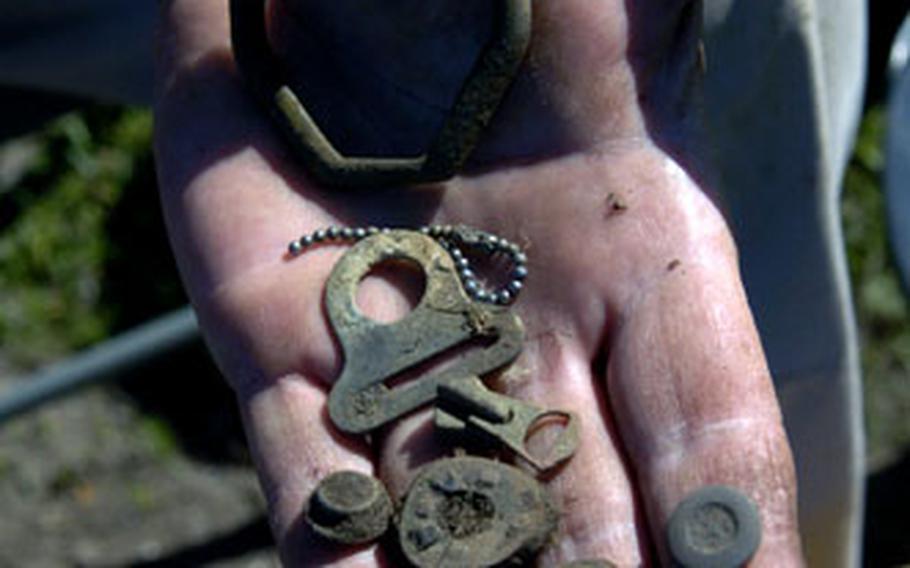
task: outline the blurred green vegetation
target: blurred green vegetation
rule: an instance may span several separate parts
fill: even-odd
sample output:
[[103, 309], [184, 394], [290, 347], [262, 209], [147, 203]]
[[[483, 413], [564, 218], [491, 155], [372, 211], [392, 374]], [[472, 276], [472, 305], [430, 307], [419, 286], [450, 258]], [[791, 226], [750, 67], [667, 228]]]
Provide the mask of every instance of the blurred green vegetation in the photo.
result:
[[[149, 110], [94, 106], [58, 118], [37, 132], [0, 147], [0, 363], [13, 370], [23, 371], [57, 359], [185, 304], [186, 300], [170, 250], [159, 205], [151, 142], [153, 126]], [[126, 395], [145, 418], [134, 424], [136, 440], [150, 440], [152, 453], [163, 461], [178, 452], [214, 463], [248, 463], [232, 391], [226, 386], [199, 342], [132, 371], [128, 379], [118, 383], [118, 393]], [[179, 396], [175, 396], [174, 384], [180, 384]]]
[[[148, 306], [176, 305], [182, 297], [174, 270], [168, 266], [157, 272], [142, 269], [146, 258], [158, 264], [170, 264], [161, 228], [142, 233], [142, 228], [160, 226], [151, 155], [152, 120], [149, 111], [98, 107], [63, 116], [26, 140], [15, 142], [31, 150], [16, 184], [0, 190], [0, 339], [4, 357], [16, 366], [34, 366], [104, 338], [139, 317], [124, 317], [129, 311], [138, 309], [122, 301], [128, 297], [135, 303], [149, 297]], [[139, 270], [145, 282], [134, 276], [125, 280], [117, 278], [133, 270]], [[137, 205], [139, 210], [127, 210], [126, 204]], [[155, 309], [141, 310], [151, 316]]]
[[869, 464], [875, 467], [895, 458], [900, 450], [910, 445], [910, 370], [910, 315], [906, 298], [902, 292], [887, 234], [884, 197], [881, 187], [885, 162], [883, 147], [887, 114], [882, 106], [873, 106], [867, 112], [862, 123], [854, 153], [846, 174], [843, 199], [843, 222], [861, 342]]

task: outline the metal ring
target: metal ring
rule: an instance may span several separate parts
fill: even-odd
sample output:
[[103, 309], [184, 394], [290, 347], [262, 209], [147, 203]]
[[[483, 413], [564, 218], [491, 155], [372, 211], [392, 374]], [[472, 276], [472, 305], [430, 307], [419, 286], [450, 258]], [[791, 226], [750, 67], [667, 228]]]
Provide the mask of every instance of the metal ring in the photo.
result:
[[340, 187], [359, 187], [425, 183], [443, 181], [455, 175], [473, 152], [482, 132], [488, 125], [514, 80], [529, 45], [531, 32], [531, 0], [494, 0], [499, 8], [494, 35], [488, 42], [461, 88], [455, 103], [425, 154], [414, 157], [355, 157], [342, 155], [324, 134], [292, 89], [275, 59], [266, 37], [265, 0], [230, 0], [231, 31], [235, 58], [240, 70], [252, 87], [256, 95], [270, 110], [296, 150], [308, 171], [324, 185]]

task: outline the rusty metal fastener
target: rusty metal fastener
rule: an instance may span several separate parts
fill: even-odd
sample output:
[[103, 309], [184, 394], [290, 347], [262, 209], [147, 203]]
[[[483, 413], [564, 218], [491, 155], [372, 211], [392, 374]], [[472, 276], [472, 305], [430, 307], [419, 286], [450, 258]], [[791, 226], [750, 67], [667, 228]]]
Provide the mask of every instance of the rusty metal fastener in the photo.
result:
[[266, 36], [265, 13], [265, 0], [230, 0], [232, 36], [235, 58], [239, 67], [260, 100], [269, 108], [295, 148], [310, 173], [325, 185], [355, 187], [436, 182], [451, 178], [470, 156], [481, 134], [489, 123], [516, 75], [529, 45], [531, 30], [531, 0], [493, 0], [498, 9], [494, 34], [475, 63], [443, 125], [425, 154], [415, 157], [384, 158], [374, 157], [353, 157], [341, 155], [319, 128], [298, 97], [291, 89], [272, 53]]
[[[339, 430], [350, 433], [366, 433], [435, 400], [439, 384], [475, 375], [482, 375], [501, 368], [515, 360], [522, 350], [523, 328], [518, 317], [506, 307], [472, 301], [464, 290], [451, 255], [434, 239], [413, 231], [395, 230], [365, 238], [353, 246], [336, 264], [327, 282], [325, 302], [330, 321], [344, 353], [344, 367], [329, 396], [329, 415]], [[417, 263], [424, 272], [426, 280], [424, 295], [412, 312], [399, 321], [385, 324], [371, 320], [361, 313], [355, 305], [356, 288], [373, 266], [389, 260], [407, 260]], [[437, 355], [474, 339], [484, 339], [488, 341], [463, 355], [451, 366], [443, 370], [424, 374], [401, 385], [389, 386], [388, 381]]]
[[393, 512], [392, 502], [385, 488], [378, 479], [355, 471], [340, 471], [329, 475], [320, 482], [310, 499], [306, 517], [315, 532], [329, 540], [343, 544], [361, 544], [375, 540], [386, 531]]
[[[435, 415], [435, 426], [445, 431], [460, 433], [479, 433], [492, 438], [505, 445], [513, 452], [540, 472], [546, 472], [565, 462], [573, 456], [579, 443], [578, 424], [577, 416], [569, 411], [546, 409], [491, 391], [476, 376], [440, 384], [438, 388], [438, 399]], [[539, 455], [528, 448], [528, 441], [538, 428], [559, 428], [558, 434], [544, 455]], [[548, 422], [559, 420], [558, 424]]]
[[417, 567], [451, 568], [511, 565], [525, 565], [547, 541], [556, 526], [557, 516], [544, 488], [540, 483], [517, 468], [487, 459], [472, 457], [457, 457], [434, 462], [426, 466], [413, 481], [402, 508], [398, 529], [400, 545], [407, 559]]
[[[543, 473], [571, 458], [578, 445], [577, 417], [568, 411], [545, 409], [490, 391], [478, 377], [512, 362], [520, 351], [523, 335], [519, 319], [503, 307], [470, 300], [461, 282], [455, 257], [431, 237], [414, 231], [398, 230], [364, 236], [338, 261], [327, 283], [326, 302], [329, 318], [345, 354], [344, 368], [329, 397], [329, 414], [336, 426], [344, 432], [365, 433], [423, 405], [437, 399], [436, 426], [449, 432], [482, 434], [501, 443]], [[397, 322], [382, 325], [360, 314], [354, 299], [359, 283], [372, 267], [389, 259], [406, 259], [415, 262], [424, 271], [427, 283], [423, 298], [410, 314]], [[468, 352], [444, 371], [426, 373], [394, 387], [387, 383], [395, 376], [473, 338], [491, 338], [490, 344]], [[548, 428], [558, 436], [545, 452], [530, 451], [528, 443], [533, 434]]]

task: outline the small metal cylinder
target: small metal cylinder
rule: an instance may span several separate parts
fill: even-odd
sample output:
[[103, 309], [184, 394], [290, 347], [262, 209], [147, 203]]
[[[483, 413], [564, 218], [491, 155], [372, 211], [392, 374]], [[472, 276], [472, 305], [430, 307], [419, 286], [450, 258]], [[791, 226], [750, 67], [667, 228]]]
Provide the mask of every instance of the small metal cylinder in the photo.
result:
[[386, 531], [393, 512], [392, 502], [385, 488], [379, 480], [368, 475], [353, 471], [340, 471], [332, 474], [322, 480], [311, 497], [307, 514], [307, 519], [315, 532], [331, 541], [343, 544], [361, 544], [377, 539]]

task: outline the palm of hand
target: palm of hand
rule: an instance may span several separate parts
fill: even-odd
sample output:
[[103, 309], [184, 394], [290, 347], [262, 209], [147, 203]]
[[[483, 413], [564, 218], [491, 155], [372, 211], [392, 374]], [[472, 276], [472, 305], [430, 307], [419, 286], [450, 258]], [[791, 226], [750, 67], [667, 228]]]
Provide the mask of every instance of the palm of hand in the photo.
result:
[[[184, 276], [216, 358], [237, 391], [285, 560], [294, 564], [371, 565], [384, 562], [374, 549], [337, 557], [312, 542], [299, 516], [305, 500], [320, 477], [342, 467], [379, 473], [399, 495], [414, 469], [434, 454], [424, 413], [410, 416], [368, 444], [340, 437], [329, 425], [324, 409], [327, 391], [343, 363], [321, 306], [324, 283], [342, 248], [322, 247], [290, 263], [282, 255], [288, 240], [325, 225], [463, 223], [480, 227], [528, 247], [532, 276], [516, 307], [528, 330], [526, 350], [502, 382], [509, 393], [549, 407], [569, 409], [581, 416], [582, 436], [578, 454], [549, 485], [564, 514], [556, 544], [546, 549], [541, 562], [550, 566], [576, 558], [601, 557], [626, 566], [647, 561], [652, 547], [662, 550], [662, 525], [684, 493], [706, 482], [724, 482], [742, 487], [760, 501], [777, 548], [764, 547], [759, 556], [774, 565], [797, 558], [792, 468], [764, 361], [737, 276], [735, 253], [721, 217], [688, 176], [651, 140], [641, 104], [642, 73], [636, 73], [623, 31], [631, 19], [622, 6], [573, 0], [539, 7], [529, 73], [521, 77], [478, 152], [471, 171], [442, 188], [413, 191], [399, 188], [366, 194], [331, 192], [312, 185], [243, 91], [226, 58], [226, 12], [222, 0], [173, 1], [174, 38], [164, 51], [166, 86], [158, 106], [158, 150], [165, 209]], [[398, 130], [405, 145], [420, 139], [440, 116], [438, 100], [459, 76], [452, 74], [437, 91], [390, 96], [393, 120], [415, 109], [426, 117]], [[363, 306], [372, 313], [400, 313], [404, 303], [395, 288], [377, 280], [365, 283]], [[423, 11], [402, 1], [390, 5], [360, 38], [367, 53], [388, 44], [394, 10]], [[302, 21], [332, 22], [346, 16], [347, 4], [297, 3]], [[397, 60], [384, 77], [366, 77], [369, 88], [402, 82], [414, 65]], [[685, 98], [686, 78], [659, 96], [668, 101]], [[318, 58], [302, 58], [300, 74], [319, 72]], [[439, 63], [440, 49], [412, 51], [429, 57], [421, 63]], [[454, 21], [479, 17], [469, 9], [459, 9]], [[218, 21], [203, 33], [187, 22]], [[464, 60], [476, 51], [478, 40], [463, 45]], [[755, 461], [724, 459], [732, 450]], [[672, 57], [668, 70], [693, 59]], [[453, 24], [435, 11], [429, 21]], [[658, 29], [651, 47], [665, 39]], [[371, 144], [367, 127], [360, 143]]]

